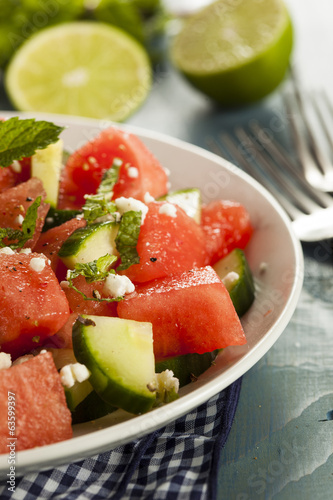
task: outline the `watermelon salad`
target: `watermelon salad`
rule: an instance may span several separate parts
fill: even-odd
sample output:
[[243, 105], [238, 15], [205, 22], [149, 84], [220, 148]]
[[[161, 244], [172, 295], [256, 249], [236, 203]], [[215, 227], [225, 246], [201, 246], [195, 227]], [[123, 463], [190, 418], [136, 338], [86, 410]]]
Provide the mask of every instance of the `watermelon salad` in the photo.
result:
[[[220, 351], [228, 346], [243, 345], [246, 341], [240, 318], [250, 307], [254, 299], [253, 279], [244, 252], [253, 232], [249, 214], [239, 201], [219, 200], [203, 205], [198, 187], [175, 191], [170, 188], [167, 172], [136, 135], [110, 127], [69, 155], [59, 136], [62, 128], [55, 131], [33, 120], [20, 120], [15, 118], [0, 123], [0, 138], [8, 139], [7, 156], [0, 156], [0, 267], [0, 309], [1, 313], [0, 348], [0, 453], [8, 453], [7, 440], [15, 435], [17, 451], [65, 440], [72, 437], [72, 425], [101, 417], [119, 408], [136, 415], [177, 399], [179, 387], [194, 382], [199, 375], [209, 368]], [[23, 131], [33, 139], [25, 142], [36, 145], [31, 149], [22, 144]]]

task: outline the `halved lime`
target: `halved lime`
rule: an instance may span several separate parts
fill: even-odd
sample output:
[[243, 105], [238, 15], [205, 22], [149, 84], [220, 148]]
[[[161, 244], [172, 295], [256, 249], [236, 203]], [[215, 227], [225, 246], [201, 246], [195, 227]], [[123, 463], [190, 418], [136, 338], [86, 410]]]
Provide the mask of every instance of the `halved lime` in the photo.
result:
[[23, 111], [47, 112], [76, 115], [122, 121], [135, 111], [140, 106], [147, 96], [151, 87], [151, 69], [148, 56], [140, 44], [127, 34], [117, 28], [103, 23], [82, 21], [67, 23], [42, 30], [25, 42], [15, 55], [6, 72], [5, 83], [8, 94], [16, 108]]
[[218, 0], [188, 19], [179, 34], [175, 37], [171, 51], [171, 57], [174, 64], [195, 87], [225, 106], [241, 105], [255, 101], [265, 96], [275, 89], [283, 79], [288, 66], [293, 42], [292, 24], [287, 10], [282, 0]]

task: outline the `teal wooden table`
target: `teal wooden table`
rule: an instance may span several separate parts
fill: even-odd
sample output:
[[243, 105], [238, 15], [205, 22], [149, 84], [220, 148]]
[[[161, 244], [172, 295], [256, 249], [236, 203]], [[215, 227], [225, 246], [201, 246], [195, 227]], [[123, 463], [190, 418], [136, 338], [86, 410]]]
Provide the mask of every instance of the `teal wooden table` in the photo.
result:
[[[239, 405], [229, 439], [221, 455], [219, 478], [219, 498], [227, 500], [259, 500], [263, 499], [286, 500], [327, 500], [333, 497], [333, 276], [332, 241], [325, 241], [317, 244], [304, 245], [305, 265], [304, 285], [298, 306], [289, 325], [271, 350], [244, 376]], [[281, 88], [258, 105], [228, 113], [219, 109], [207, 99], [187, 85], [166, 63], [157, 68], [153, 90], [143, 107], [127, 122], [168, 134], [207, 148], [210, 139], [223, 130], [231, 130], [236, 124], [245, 124], [252, 118], [258, 118], [273, 131], [278, 131], [283, 140], [288, 138], [288, 122], [281, 105]], [[329, 0], [289, 0], [288, 4], [292, 13], [296, 36], [294, 57], [303, 84], [308, 87], [324, 85], [332, 96], [333, 88], [332, 56], [333, 52], [333, 3]], [[2, 108], [11, 109], [3, 90], [0, 99]]]

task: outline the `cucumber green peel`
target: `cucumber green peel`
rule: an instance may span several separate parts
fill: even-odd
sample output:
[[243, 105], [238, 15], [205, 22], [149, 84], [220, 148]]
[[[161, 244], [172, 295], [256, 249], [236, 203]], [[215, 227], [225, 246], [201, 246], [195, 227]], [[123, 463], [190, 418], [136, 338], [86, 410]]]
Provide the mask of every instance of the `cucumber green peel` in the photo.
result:
[[239, 317], [243, 316], [251, 306], [255, 298], [255, 287], [251, 271], [243, 250], [239, 249], [234, 249], [231, 253], [216, 263], [213, 267], [216, 272], [226, 287], [229, 293], [234, 306]]

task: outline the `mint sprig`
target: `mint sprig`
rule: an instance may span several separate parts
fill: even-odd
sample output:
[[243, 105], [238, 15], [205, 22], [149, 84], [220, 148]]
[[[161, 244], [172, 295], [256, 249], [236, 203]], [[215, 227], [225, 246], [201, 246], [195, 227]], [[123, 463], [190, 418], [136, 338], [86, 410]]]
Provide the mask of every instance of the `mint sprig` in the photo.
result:
[[74, 289], [78, 293], [86, 300], [91, 300], [101, 302], [103, 301], [108, 302], [118, 301], [122, 298], [103, 298], [99, 296], [88, 297], [85, 293], [80, 290], [74, 285], [73, 280], [77, 277], [81, 275], [86, 279], [87, 283], [91, 283], [104, 280], [109, 274], [115, 274], [114, 270], [110, 268], [118, 258], [109, 254], [102, 256], [97, 259], [87, 263], [76, 263], [74, 270], [68, 270], [66, 278], [70, 288]]
[[33, 237], [36, 228], [36, 224], [38, 215], [38, 208], [41, 203], [41, 195], [34, 200], [34, 201], [28, 208], [24, 219], [22, 223], [22, 229], [0, 228], [0, 247], [10, 246], [12, 249], [21, 248], [23, 247], [25, 243]]
[[141, 211], [128, 211], [123, 214], [121, 220], [117, 236], [115, 240], [116, 246], [121, 258], [121, 264], [117, 267], [117, 271], [128, 269], [132, 264], [136, 264], [140, 262], [140, 258], [137, 251], [137, 244], [140, 231], [142, 215]]
[[119, 177], [119, 171], [122, 163], [114, 161], [113, 165], [109, 169], [105, 171], [101, 182], [96, 194], [92, 195], [85, 195], [86, 202], [82, 208], [85, 219], [89, 225], [94, 222], [99, 218], [116, 212], [116, 205], [111, 200], [113, 193], [113, 189]]
[[61, 132], [65, 128], [46, 121], [37, 121], [34, 119], [20, 119], [16, 116], [4, 121], [0, 121], [0, 163], [1, 167], [8, 167], [15, 160], [20, 160], [24, 157], [30, 157], [39, 149], [44, 149], [49, 145], [57, 141]]

